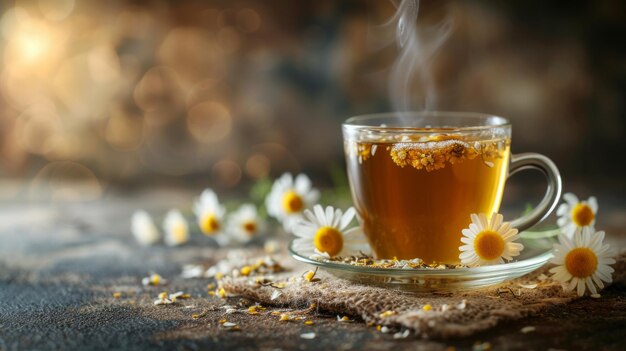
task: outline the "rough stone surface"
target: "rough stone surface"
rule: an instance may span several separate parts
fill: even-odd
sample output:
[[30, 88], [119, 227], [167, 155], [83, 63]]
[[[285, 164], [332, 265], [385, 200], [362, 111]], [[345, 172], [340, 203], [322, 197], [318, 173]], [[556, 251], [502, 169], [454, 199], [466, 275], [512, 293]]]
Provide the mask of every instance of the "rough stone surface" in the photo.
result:
[[[170, 206], [189, 207], [190, 193], [169, 192], [148, 195], [109, 195], [98, 201], [83, 203], [52, 203], [13, 201], [0, 203], [0, 350], [139, 350], [148, 349], [181, 350], [213, 349], [262, 350], [289, 349], [310, 350], [333, 349], [402, 350], [441, 350], [453, 345], [457, 349], [472, 349], [477, 343], [486, 347], [488, 342], [494, 349], [521, 350], [567, 349], [572, 350], [624, 350], [626, 346], [623, 332], [626, 325], [626, 286], [614, 285], [604, 290], [601, 299], [584, 298], [565, 305], [548, 309], [538, 315], [502, 324], [491, 330], [466, 338], [451, 340], [423, 340], [413, 336], [398, 341], [389, 334], [383, 334], [359, 321], [347, 324], [337, 323], [335, 317], [320, 311], [309, 316], [315, 325], [308, 326], [299, 321], [279, 322], [276, 316], [239, 313], [224, 315], [223, 305], [246, 306], [249, 302], [236, 298], [221, 299], [207, 294], [207, 286], [212, 279], [181, 279], [181, 265], [188, 263], [212, 264], [225, 254], [203, 238], [197, 238], [188, 246], [177, 248], [140, 248], [129, 234], [129, 219], [133, 209], [143, 207], [161, 214]], [[154, 306], [153, 302], [162, 290], [172, 292], [183, 290], [193, 296], [179, 305]], [[160, 287], [143, 287], [140, 280], [152, 270], [169, 280], [168, 285]], [[617, 245], [624, 245], [623, 221], [612, 227], [605, 228]], [[622, 219], [624, 207], [602, 208], [606, 218]], [[217, 322], [224, 318], [239, 325], [240, 331], [226, 330]], [[316, 339], [304, 340], [299, 335], [311, 331], [316, 333]], [[519, 330], [527, 326], [535, 326], [536, 330], [526, 335]], [[205, 317], [193, 319], [191, 315], [205, 311]], [[121, 292], [121, 298], [113, 298], [113, 292]]]

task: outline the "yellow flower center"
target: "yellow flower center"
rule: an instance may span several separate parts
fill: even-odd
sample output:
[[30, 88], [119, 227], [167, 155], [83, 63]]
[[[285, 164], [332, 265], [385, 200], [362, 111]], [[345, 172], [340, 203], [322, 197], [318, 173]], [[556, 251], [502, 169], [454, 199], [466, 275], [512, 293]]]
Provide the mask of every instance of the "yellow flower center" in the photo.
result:
[[242, 226], [244, 230], [248, 236], [252, 236], [255, 234], [257, 227], [257, 226], [256, 222], [252, 221], [245, 221]]
[[494, 231], [486, 230], [479, 233], [474, 240], [474, 248], [476, 253], [481, 259], [486, 260], [493, 260], [499, 258], [502, 254], [504, 250], [505, 242], [501, 235]]
[[214, 214], [208, 214], [210, 215], [205, 215], [200, 222], [200, 228], [203, 233], [208, 235], [212, 235], [220, 229], [220, 222]]
[[571, 216], [573, 221], [577, 226], [582, 227], [589, 226], [595, 218], [593, 211], [588, 205], [583, 203], [579, 203], [573, 208], [571, 212]]
[[314, 244], [317, 249], [321, 252], [327, 252], [330, 256], [334, 256], [340, 253], [343, 247], [343, 235], [336, 229], [332, 227], [325, 226], [318, 229], [314, 237]]
[[185, 225], [181, 223], [176, 223], [172, 228], [172, 236], [175, 242], [178, 243], [185, 241], [187, 232]]
[[289, 214], [301, 212], [304, 207], [304, 203], [302, 197], [293, 190], [289, 190], [283, 195], [282, 202], [283, 209]]
[[597, 257], [593, 251], [588, 248], [575, 248], [568, 253], [565, 259], [565, 266], [568, 272], [575, 277], [580, 278], [585, 278], [591, 276], [596, 270], [598, 262]]

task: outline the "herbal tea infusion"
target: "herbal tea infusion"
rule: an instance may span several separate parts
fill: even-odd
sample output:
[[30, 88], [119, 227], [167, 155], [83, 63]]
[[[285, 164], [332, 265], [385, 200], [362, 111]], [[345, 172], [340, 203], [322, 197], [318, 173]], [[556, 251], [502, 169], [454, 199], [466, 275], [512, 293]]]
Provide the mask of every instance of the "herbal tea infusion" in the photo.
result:
[[370, 137], [365, 140], [346, 139], [345, 144], [348, 172], [354, 202], [363, 223], [365, 232], [377, 258], [394, 258], [403, 259], [420, 258], [427, 262], [458, 263], [461, 230], [469, 225], [471, 213], [491, 213], [498, 212], [508, 172], [510, 141], [508, 136], [495, 137], [444, 133], [439, 129], [429, 134], [427, 129], [421, 129], [417, 134], [389, 137]]

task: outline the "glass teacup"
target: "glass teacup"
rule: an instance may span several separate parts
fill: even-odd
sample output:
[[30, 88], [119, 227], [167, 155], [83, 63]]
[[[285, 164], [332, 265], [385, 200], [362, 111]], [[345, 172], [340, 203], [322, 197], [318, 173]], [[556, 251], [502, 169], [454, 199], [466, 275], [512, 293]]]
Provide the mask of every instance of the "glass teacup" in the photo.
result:
[[352, 117], [343, 124], [343, 134], [348, 173], [353, 200], [369, 242], [377, 258], [398, 259], [420, 258], [427, 262], [458, 263], [461, 229], [469, 227], [471, 213], [484, 213], [489, 216], [499, 210], [507, 177], [520, 170], [531, 168], [540, 170], [548, 177], [547, 192], [539, 205], [526, 215], [512, 221], [512, 226], [521, 231], [532, 226], [548, 216], [557, 204], [561, 189], [561, 182], [558, 170], [552, 161], [540, 154], [528, 153], [514, 155], [510, 154], [511, 126], [507, 119], [483, 114], [459, 112], [417, 112], [380, 114]]

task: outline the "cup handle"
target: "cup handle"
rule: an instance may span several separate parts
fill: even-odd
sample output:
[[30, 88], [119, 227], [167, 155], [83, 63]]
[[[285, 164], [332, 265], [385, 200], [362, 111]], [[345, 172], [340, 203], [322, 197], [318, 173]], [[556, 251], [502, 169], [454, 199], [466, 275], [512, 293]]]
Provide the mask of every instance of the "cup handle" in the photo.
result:
[[510, 222], [511, 226], [518, 229], [520, 232], [529, 228], [546, 218], [555, 208], [560, 198], [562, 187], [562, 183], [559, 171], [554, 163], [547, 157], [543, 155], [535, 153], [523, 153], [512, 155], [509, 170], [509, 177], [518, 172], [527, 169], [536, 169], [542, 172], [546, 176], [548, 185], [543, 198], [536, 208], [535, 208], [527, 214]]

